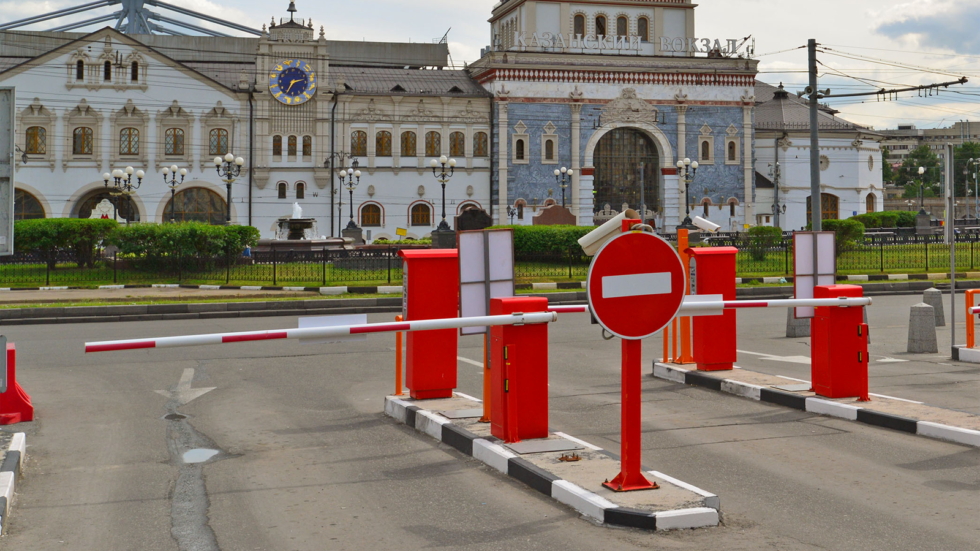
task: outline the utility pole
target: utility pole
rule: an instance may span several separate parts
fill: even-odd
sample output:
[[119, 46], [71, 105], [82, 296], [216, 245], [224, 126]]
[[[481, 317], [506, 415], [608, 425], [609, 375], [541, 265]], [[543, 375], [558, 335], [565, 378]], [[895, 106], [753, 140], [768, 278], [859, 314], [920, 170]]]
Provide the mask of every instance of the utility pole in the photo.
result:
[[955, 149], [952, 144], [946, 144], [945, 167], [947, 186], [947, 213], [946, 218], [948, 242], [950, 246], [951, 308], [951, 354], [957, 342], [956, 331], [956, 274], [955, 255], [956, 245], [954, 201], [955, 197], [954, 186], [954, 153]]
[[[822, 230], [822, 201], [820, 179], [820, 162], [818, 116], [818, 111], [820, 94], [817, 89], [817, 72], [816, 45], [815, 39], [808, 39], [808, 48], [809, 88], [810, 110], [810, 136], [811, 140], [810, 155], [811, 183], [811, 227], [813, 232], [818, 232]], [[814, 262], [816, 267], [816, 247], [814, 247]]]

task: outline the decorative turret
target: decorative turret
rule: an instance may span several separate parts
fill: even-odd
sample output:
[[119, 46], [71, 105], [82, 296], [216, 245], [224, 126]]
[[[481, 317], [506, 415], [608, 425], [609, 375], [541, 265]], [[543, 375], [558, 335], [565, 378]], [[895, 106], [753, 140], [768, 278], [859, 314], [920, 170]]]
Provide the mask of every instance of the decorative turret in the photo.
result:
[[297, 9], [294, 1], [290, 1], [289, 6], [287, 10], [290, 14], [289, 19], [281, 18], [278, 24], [275, 23], [275, 18], [269, 29], [269, 37], [271, 41], [288, 42], [302, 42], [314, 40], [314, 31], [311, 25], [312, 21], [306, 22], [302, 19], [295, 18], [295, 13]]

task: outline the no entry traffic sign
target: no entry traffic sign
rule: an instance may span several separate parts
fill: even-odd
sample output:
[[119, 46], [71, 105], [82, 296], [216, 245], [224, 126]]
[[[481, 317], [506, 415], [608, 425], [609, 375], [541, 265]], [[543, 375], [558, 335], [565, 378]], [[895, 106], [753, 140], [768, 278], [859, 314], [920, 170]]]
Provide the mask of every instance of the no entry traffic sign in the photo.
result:
[[616, 237], [605, 244], [596, 255], [589, 269], [587, 284], [588, 301], [592, 312], [602, 327], [614, 335], [627, 340], [637, 340], [651, 336], [665, 327], [675, 316], [683, 303], [686, 282], [684, 269], [678, 254], [666, 241], [652, 233], [640, 232], [629, 232]]

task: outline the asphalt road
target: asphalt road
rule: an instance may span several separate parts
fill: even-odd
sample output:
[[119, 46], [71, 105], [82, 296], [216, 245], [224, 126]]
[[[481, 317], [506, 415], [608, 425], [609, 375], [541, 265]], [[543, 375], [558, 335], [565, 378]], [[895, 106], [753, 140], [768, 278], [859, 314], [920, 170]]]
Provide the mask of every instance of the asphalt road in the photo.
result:
[[[450, 549], [881, 550], [969, 550], [980, 540], [980, 450], [787, 409], [646, 377], [644, 381], [644, 464], [720, 495], [724, 519], [720, 528], [656, 534], [594, 526], [570, 510], [381, 415], [383, 396], [393, 389], [393, 335], [372, 335], [364, 342], [329, 345], [278, 342], [82, 355], [83, 341], [296, 326], [296, 318], [243, 319], [11, 327], [5, 332], [18, 345], [19, 377], [37, 405], [38, 421], [28, 428], [28, 462], [2, 548], [33, 550], [271, 550]], [[551, 328], [551, 427], [617, 451], [619, 444], [619, 345], [603, 341], [584, 316], [569, 315]], [[976, 407], [978, 370], [939, 358], [902, 357], [903, 340], [896, 337], [912, 296], [875, 299], [887, 325], [875, 333], [874, 354], [913, 361], [873, 365], [874, 382], [896, 373], [888, 394], [910, 397], [943, 396], [967, 409]], [[741, 349], [781, 356], [802, 353], [798, 340], [777, 339], [785, 312], [752, 312], [743, 324]], [[154, 391], [176, 388], [186, 369], [193, 369], [192, 389], [216, 388], [182, 406], [191, 393], [169, 398]], [[480, 394], [480, 367], [460, 361], [460, 391]], [[792, 377], [807, 373], [804, 365], [771, 360], [753, 360], [760, 366]], [[220, 450], [207, 464], [184, 464], [183, 453], [200, 448]], [[459, 356], [478, 360], [482, 339], [462, 339]], [[659, 355], [659, 341], [651, 339], [644, 348], [650, 361]], [[372, 315], [371, 321], [390, 321], [389, 315]]]

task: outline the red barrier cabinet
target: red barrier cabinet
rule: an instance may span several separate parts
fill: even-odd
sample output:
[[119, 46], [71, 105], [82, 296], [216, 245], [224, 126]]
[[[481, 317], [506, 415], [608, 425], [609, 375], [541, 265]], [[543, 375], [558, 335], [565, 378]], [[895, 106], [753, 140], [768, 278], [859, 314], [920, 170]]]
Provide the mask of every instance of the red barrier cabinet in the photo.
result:
[[[737, 358], [737, 324], [735, 309], [728, 309], [720, 316], [701, 316], [693, 317], [693, 355], [699, 371], [731, 370]], [[725, 301], [736, 301], [736, 257], [738, 250], [733, 247], [703, 247], [691, 248], [686, 251], [691, 257], [690, 272], [692, 295], [721, 295]]]
[[[492, 326], [491, 334], [491, 435], [508, 442], [548, 437], [548, 323], [519, 326]], [[490, 299], [490, 315], [505, 315], [515, 313], [545, 312], [548, 308], [548, 299], [541, 297], [511, 297]]]
[[[458, 317], [459, 268], [457, 249], [433, 249], [429, 250], [403, 250], [398, 253], [403, 257], [403, 314], [405, 321], [452, 318]], [[454, 329], [409, 332], [407, 338], [406, 384], [411, 389], [411, 398], [420, 399], [449, 398], [457, 384], [457, 342], [458, 330]]]
[[[868, 401], [868, 328], [863, 322], [863, 309], [859, 307], [817, 307], [812, 322], [812, 384], [815, 394], [830, 398], [856, 397], [864, 401]], [[827, 285], [814, 287], [814, 298], [863, 297], [863, 287], [853, 285]]]

